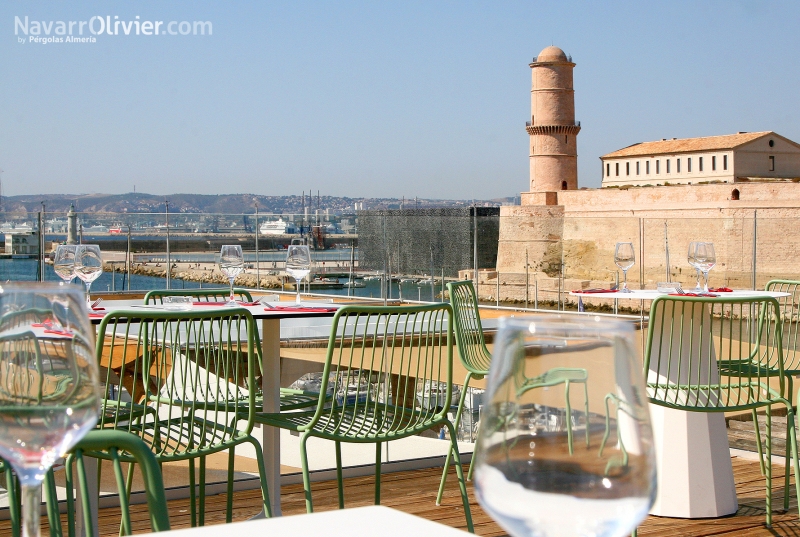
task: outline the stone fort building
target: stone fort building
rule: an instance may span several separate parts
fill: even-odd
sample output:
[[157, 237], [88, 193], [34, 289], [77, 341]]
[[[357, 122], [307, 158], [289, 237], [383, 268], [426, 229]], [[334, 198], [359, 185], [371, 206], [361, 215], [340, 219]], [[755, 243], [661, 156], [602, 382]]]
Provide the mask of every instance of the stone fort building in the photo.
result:
[[774, 276], [800, 277], [800, 160], [800, 145], [771, 131], [678, 140], [674, 139], [634, 144], [601, 157], [603, 186], [599, 189], [579, 189], [577, 173], [577, 136], [582, 126], [575, 119], [572, 59], [556, 46], [546, 47], [532, 62], [531, 116], [525, 127], [530, 138], [530, 191], [521, 193], [521, 205], [501, 207], [497, 269], [480, 271], [479, 292], [483, 298], [520, 299], [536, 285], [542, 299], [559, 288], [566, 290], [604, 285], [618, 277], [612, 254], [617, 241], [634, 242], [637, 265], [627, 274], [631, 286], [651, 287], [666, 278], [693, 283], [694, 271], [686, 263], [686, 248], [691, 240], [714, 241], [719, 261], [711, 275], [717, 284], [751, 288], [755, 272], [758, 287]]

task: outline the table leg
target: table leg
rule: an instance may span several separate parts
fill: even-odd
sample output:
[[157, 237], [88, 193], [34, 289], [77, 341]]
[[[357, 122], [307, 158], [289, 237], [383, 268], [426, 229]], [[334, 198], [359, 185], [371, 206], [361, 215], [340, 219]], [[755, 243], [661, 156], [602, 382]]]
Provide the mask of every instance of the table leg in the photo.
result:
[[[263, 412], [276, 413], [280, 410], [280, 319], [262, 319], [262, 378]], [[266, 470], [266, 477], [268, 485], [273, 516], [281, 516], [280, 491], [280, 432], [278, 428], [262, 425], [262, 446]]]

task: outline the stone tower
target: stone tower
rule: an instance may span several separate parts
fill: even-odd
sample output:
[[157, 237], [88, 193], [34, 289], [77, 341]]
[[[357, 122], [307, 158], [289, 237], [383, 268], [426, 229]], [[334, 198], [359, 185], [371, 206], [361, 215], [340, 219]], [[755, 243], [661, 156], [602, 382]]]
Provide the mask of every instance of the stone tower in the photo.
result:
[[574, 190], [578, 189], [577, 172], [577, 136], [580, 130], [580, 124], [575, 121], [575, 114], [573, 80], [573, 70], [575, 63], [558, 47], [548, 46], [532, 61], [531, 120], [527, 124], [526, 129], [530, 136], [530, 192], [551, 192], [563, 190]]

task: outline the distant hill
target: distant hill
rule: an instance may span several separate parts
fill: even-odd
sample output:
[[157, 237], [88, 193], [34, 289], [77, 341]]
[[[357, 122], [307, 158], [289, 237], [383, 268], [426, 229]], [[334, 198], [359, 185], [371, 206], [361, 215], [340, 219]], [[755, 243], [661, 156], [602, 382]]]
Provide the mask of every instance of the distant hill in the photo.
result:
[[[56, 194], [5, 196], [1, 199], [3, 212], [40, 212], [44, 202], [47, 213], [67, 212], [72, 203], [78, 212], [93, 213], [165, 213], [165, 200], [169, 201], [170, 213], [210, 213], [249, 214], [255, 212], [256, 204], [260, 213], [301, 213], [303, 209], [303, 196], [265, 196], [249, 194], [227, 194], [219, 195], [177, 194], [159, 196], [143, 193], [121, 194], [86, 194], [82, 195]], [[473, 205], [484, 206], [495, 206], [511, 202], [515, 198], [502, 198], [491, 200], [454, 200], [378, 198], [354, 198], [329, 196], [305, 197], [305, 203], [312, 211], [318, 207], [338, 213], [355, 210], [356, 204], [364, 209], [398, 209], [404, 202], [406, 208], [464, 207]]]

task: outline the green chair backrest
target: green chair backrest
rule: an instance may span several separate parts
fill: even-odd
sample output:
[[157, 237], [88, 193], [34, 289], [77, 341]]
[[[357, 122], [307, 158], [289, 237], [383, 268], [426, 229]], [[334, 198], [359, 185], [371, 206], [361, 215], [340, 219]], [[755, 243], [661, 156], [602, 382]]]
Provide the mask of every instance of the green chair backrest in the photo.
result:
[[466, 369], [479, 377], [488, 374], [491, 361], [491, 354], [486, 347], [482, 325], [480, 317], [476, 295], [471, 281], [460, 281], [446, 284], [453, 310], [453, 320], [455, 336], [460, 359]]
[[[763, 321], [778, 316], [779, 304], [774, 298], [761, 297], [729, 298], [703, 298], [680, 296], [658, 296], [651, 305], [644, 365], [649, 397], [653, 403], [678, 409], [708, 411], [752, 409], [766, 404], [784, 391], [785, 381], [783, 367], [780, 324]], [[758, 388], [771, 382], [779, 392]]]
[[219, 308], [206, 311], [202, 309], [178, 312], [167, 312], [152, 310], [117, 310], [106, 315], [99, 326], [96, 353], [101, 369], [101, 380], [104, 384], [103, 405], [98, 427], [122, 429], [140, 436], [159, 458], [185, 459], [226, 449], [248, 436], [252, 430], [255, 407], [255, 392], [246, 388], [255, 385], [254, 377], [256, 369], [254, 348], [256, 329], [252, 315], [244, 308]]
[[764, 289], [768, 291], [790, 293], [785, 297], [777, 298], [780, 308], [783, 335], [782, 342], [784, 357], [784, 368], [787, 374], [795, 375], [799, 373], [787, 373], [791, 371], [800, 371], [800, 281], [794, 280], [776, 280], [769, 281]]
[[[214, 288], [211, 289], [151, 290], [144, 296], [144, 304], [162, 304], [165, 296], [190, 296], [196, 299], [197, 302], [227, 302], [229, 298], [230, 293], [228, 288]], [[253, 301], [251, 294], [246, 289], [234, 288], [234, 295], [237, 300], [251, 302]]]
[[352, 439], [376, 440], [396, 438], [419, 432], [446, 418], [451, 403], [452, 387], [452, 327], [448, 320], [453, 310], [447, 303], [409, 306], [343, 306], [334, 316], [317, 408], [313, 420], [305, 427], [310, 429], [321, 420], [328, 424], [334, 439], [339, 435]]

